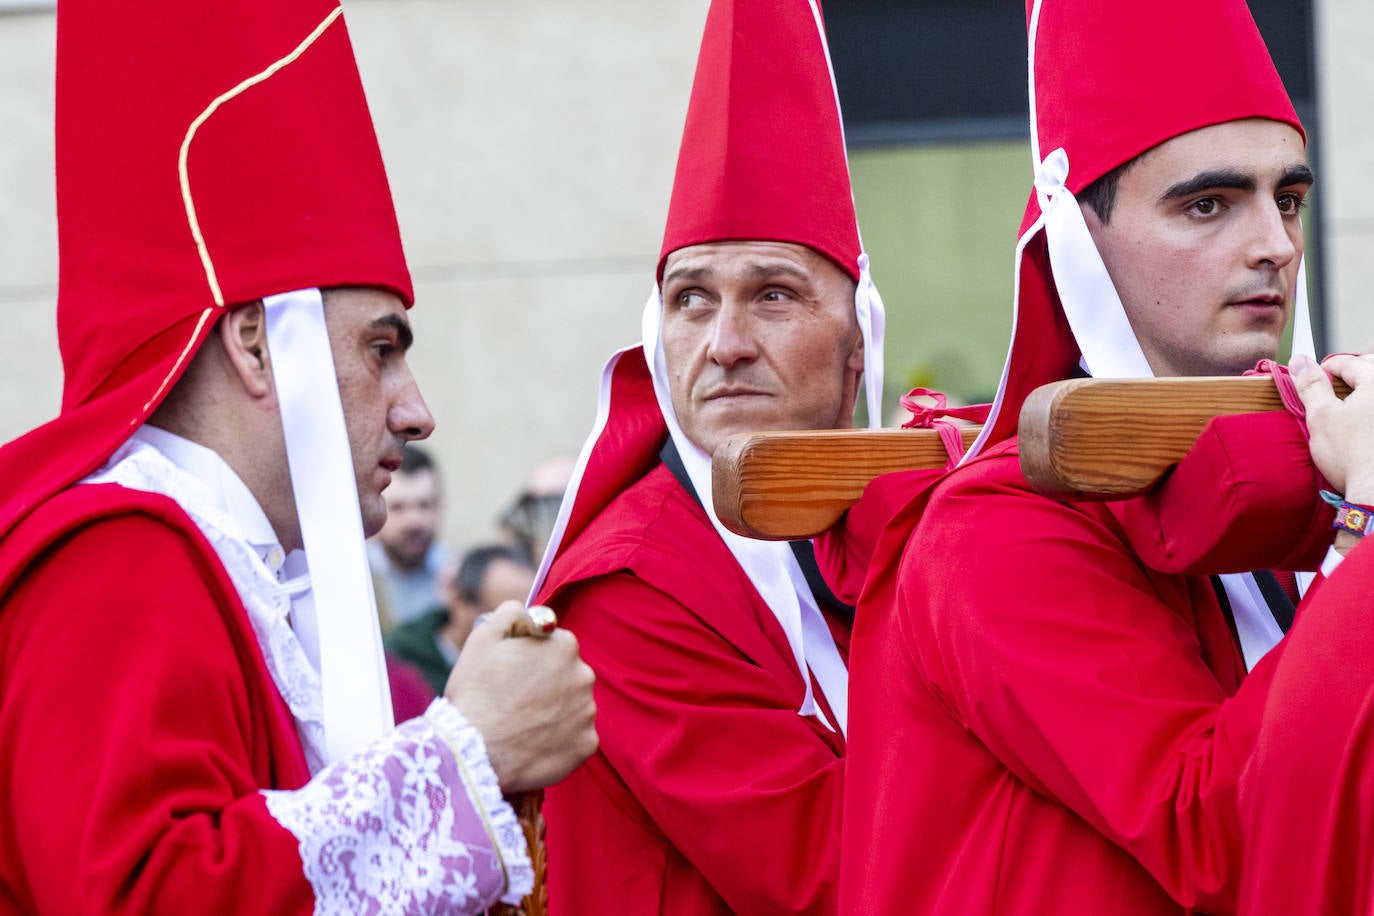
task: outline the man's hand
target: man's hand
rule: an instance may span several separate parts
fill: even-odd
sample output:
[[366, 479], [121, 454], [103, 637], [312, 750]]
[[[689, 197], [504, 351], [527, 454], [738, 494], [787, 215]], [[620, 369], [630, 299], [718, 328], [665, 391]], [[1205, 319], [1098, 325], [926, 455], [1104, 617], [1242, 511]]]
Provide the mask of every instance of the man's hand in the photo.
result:
[[576, 637], [559, 628], [545, 636], [515, 637], [508, 635], [516, 622], [527, 613], [518, 602], [508, 601], [472, 630], [446, 686], [445, 695], [483, 736], [492, 766], [506, 794], [540, 788], [559, 781], [596, 750], [598, 741], [594, 726], [593, 671], [578, 656]]
[[[1335, 355], [1329, 358], [1320, 366], [1304, 356], [1295, 357], [1290, 366], [1298, 393], [1306, 409], [1308, 427], [1311, 435], [1309, 446], [1316, 468], [1348, 501], [1367, 505], [1374, 503], [1374, 356]], [[1346, 382], [1353, 391], [1342, 401], [1336, 396], [1327, 373]]]

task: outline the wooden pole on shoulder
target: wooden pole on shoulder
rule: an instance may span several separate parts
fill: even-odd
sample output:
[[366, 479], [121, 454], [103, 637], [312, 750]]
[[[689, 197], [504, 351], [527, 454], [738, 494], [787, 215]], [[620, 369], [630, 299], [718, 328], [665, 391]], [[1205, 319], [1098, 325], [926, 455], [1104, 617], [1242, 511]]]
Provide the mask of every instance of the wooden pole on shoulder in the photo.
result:
[[[878, 430], [829, 430], [743, 434], [731, 437], [718, 448], [712, 461], [713, 501], [717, 515], [726, 527], [744, 536], [767, 540], [792, 540], [814, 537], [833, 526], [875, 476], [911, 468], [943, 468], [950, 458], [937, 431], [929, 429], [882, 429]], [[981, 427], [971, 426], [961, 431], [965, 449], [970, 445]]]
[[[1025, 400], [1019, 420], [1019, 448], [1022, 471], [1037, 491], [1062, 499], [1108, 501], [1128, 498], [1146, 492], [1186, 455], [1207, 423], [1215, 416], [1285, 410], [1274, 380], [1267, 376], [1151, 379], [1073, 379], [1040, 387]], [[1337, 395], [1344, 397], [1349, 389], [1337, 382]]]
[[[1063, 499], [1114, 500], [1137, 495], [1151, 488], [1185, 455], [1209, 420], [1216, 416], [1284, 409], [1273, 379], [1267, 376], [1128, 380], [1074, 379], [1043, 386], [1026, 399], [1020, 418], [1019, 441], [1022, 469], [1036, 490]], [[754, 433], [731, 437], [717, 451], [713, 461], [713, 498], [717, 514], [728, 529], [752, 538], [786, 540], [813, 537], [835, 524], [875, 476], [899, 470], [944, 467], [948, 453], [934, 430], [884, 429]], [[966, 448], [980, 428], [968, 427], [961, 431]], [[1344, 398], [1349, 389], [1336, 382], [1337, 393]]]

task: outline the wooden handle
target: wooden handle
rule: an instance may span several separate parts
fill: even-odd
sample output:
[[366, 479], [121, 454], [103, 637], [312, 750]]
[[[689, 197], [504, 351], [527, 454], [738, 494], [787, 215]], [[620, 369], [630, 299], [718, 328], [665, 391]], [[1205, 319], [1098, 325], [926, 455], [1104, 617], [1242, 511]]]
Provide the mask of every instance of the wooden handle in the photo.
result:
[[[916, 468], [942, 468], [950, 458], [937, 431], [926, 429], [884, 429], [880, 430], [835, 430], [744, 434], [731, 437], [718, 448], [713, 459], [713, 501], [716, 514], [727, 528], [741, 535], [768, 540], [790, 540], [813, 537], [829, 529], [862, 494], [869, 481], [881, 474]], [[965, 449], [973, 441], [981, 427], [967, 427], [961, 431]]]
[[[1219, 377], [1163, 379], [1074, 379], [1040, 387], [1024, 403], [1019, 421], [1019, 447], [1022, 472], [1038, 491], [1057, 498], [1109, 501], [1139, 495], [1154, 486], [1190, 449], [1209, 420], [1217, 416], [1285, 409], [1271, 377]], [[1350, 390], [1336, 379], [1336, 394], [1343, 398]]]
[[[1074, 379], [1041, 387], [1027, 399], [1020, 417], [1020, 449], [1023, 472], [1037, 490], [1060, 498], [1111, 500], [1137, 495], [1151, 488], [1184, 455], [1213, 416], [1284, 409], [1274, 382], [1269, 376], [1126, 380]], [[909, 469], [944, 467], [949, 457], [935, 430], [883, 429], [754, 433], [728, 438], [713, 458], [713, 500], [717, 515], [726, 527], [744, 536], [768, 540], [811, 538], [831, 528], [877, 475]], [[965, 448], [977, 437], [979, 427], [961, 429]], [[1349, 389], [1336, 379], [1336, 392], [1343, 398]]]
[[[543, 796], [542, 789], [511, 796], [509, 800], [515, 809], [526, 840], [534, 875], [532, 892], [524, 898], [518, 907], [498, 902], [488, 909], [489, 916], [547, 916], [545, 824], [541, 811]], [[515, 619], [506, 634], [511, 638], [548, 638], [557, 627], [557, 617], [551, 609], [537, 605], [527, 609], [526, 613]]]

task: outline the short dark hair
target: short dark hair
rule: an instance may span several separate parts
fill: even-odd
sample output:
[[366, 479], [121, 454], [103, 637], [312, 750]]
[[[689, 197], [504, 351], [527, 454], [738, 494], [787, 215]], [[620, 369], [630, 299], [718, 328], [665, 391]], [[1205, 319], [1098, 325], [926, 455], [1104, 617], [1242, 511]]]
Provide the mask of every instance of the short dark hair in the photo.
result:
[[402, 462], [399, 469], [399, 473], [411, 474], [425, 470], [435, 471], [435, 464], [428, 452], [413, 444], [409, 444], [403, 449]]
[[521, 551], [503, 544], [490, 544], [472, 548], [466, 552], [454, 578], [454, 586], [460, 597], [469, 604], [475, 604], [480, 600], [482, 583], [491, 564], [502, 559], [528, 568], [532, 565]]
[[1076, 196], [1079, 204], [1087, 204], [1094, 212], [1103, 225], [1109, 224], [1114, 209], [1120, 177], [1138, 160], [1138, 156], [1123, 163], [1095, 180], [1087, 186]]

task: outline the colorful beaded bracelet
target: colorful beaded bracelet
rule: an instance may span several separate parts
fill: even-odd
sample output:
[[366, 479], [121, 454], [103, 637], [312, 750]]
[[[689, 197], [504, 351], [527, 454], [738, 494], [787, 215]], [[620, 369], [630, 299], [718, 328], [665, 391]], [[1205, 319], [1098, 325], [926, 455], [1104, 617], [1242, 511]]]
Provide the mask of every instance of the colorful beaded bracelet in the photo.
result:
[[1374, 507], [1347, 502], [1343, 496], [1324, 489], [1320, 493], [1323, 500], [1337, 509], [1332, 525], [1333, 528], [1350, 532], [1360, 537], [1366, 536], [1374, 524]]

